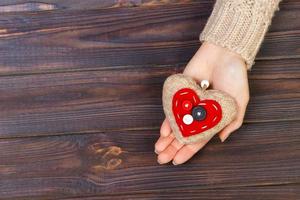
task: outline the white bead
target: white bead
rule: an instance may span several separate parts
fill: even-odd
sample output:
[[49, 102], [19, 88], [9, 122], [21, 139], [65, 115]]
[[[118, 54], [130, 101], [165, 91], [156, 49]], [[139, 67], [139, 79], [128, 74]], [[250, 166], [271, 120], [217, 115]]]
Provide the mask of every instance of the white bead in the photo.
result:
[[209, 81], [207, 80], [202, 80], [200, 86], [201, 84], [201, 88], [205, 89], [209, 87]]
[[187, 125], [188, 125], [192, 124], [193, 120], [193, 119], [192, 115], [188, 114], [187, 114], [185, 115], [184, 115], [183, 119], [183, 123]]

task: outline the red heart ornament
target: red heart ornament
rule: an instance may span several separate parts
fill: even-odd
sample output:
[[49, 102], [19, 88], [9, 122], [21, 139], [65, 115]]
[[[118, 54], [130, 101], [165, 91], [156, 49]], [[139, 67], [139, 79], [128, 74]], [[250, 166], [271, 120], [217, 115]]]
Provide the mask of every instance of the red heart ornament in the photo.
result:
[[[199, 134], [213, 127], [218, 124], [222, 117], [222, 109], [220, 105], [217, 101], [208, 99], [204, 100], [200, 100], [198, 96], [195, 91], [189, 88], [183, 88], [175, 93], [172, 104], [173, 104], [172, 110], [175, 117], [177, 123], [183, 136], [184, 137], [188, 137], [197, 134]], [[185, 124], [183, 118], [187, 115], [192, 115], [192, 110], [197, 106], [201, 106], [205, 109], [206, 113], [205, 119], [199, 121], [194, 119], [191, 124]]]
[[168, 121], [174, 134], [179, 141], [185, 144], [208, 140], [235, 119], [237, 112], [237, 108], [235, 100], [227, 94], [218, 90], [206, 90], [200, 87], [195, 80], [182, 74], [176, 74], [168, 77], [165, 82], [163, 88], [163, 108]]

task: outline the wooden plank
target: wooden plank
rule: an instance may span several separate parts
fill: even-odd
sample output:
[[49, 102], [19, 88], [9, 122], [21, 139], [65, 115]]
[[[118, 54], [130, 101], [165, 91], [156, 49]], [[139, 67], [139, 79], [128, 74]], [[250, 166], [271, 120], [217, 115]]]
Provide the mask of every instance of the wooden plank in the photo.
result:
[[279, 60], [257, 60], [251, 71], [248, 73], [249, 77], [249, 79], [253, 80], [258, 79], [283, 79], [300, 78], [300, 59], [281, 59]]
[[[57, 0], [3, 0], [0, 3], [0, 13], [25, 12], [38, 12], [56, 10], [62, 10], [66, 11], [71, 10], [88, 10], [113, 8], [126, 7], [147, 7], [160, 6], [174, 4], [182, 5], [185, 4], [207, 4], [207, 8], [211, 9], [215, 1], [213, 0], [203, 0], [199, 1], [195, 0], [120, 0], [90, 0], [86, 1], [76, 0], [65, 0], [63, 1]], [[284, 9], [293, 9], [300, 6], [299, 2], [296, 0], [286, 0], [280, 3], [280, 7]]]
[[[44, 12], [30, 12], [4, 13], [0, 15], [0, 75], [57, 72], [69, 70], [80, 70], [101, 69], [105, 67], [128, 66], [136, 65], [140, 66], [151, 65], [175, 65], [179, 63], [186, 63], [192, 56], [200, 45], [198, 38], [199, 34], [203, 28], [211, 11], [212, 1], [199, 1], [180, 5], [170, 4], [162, 6], [123, 8], [115, 8], [88, 10], [56, 10]], [[300, 34], [300, 24], [298, 18], [300, 18], [300, 3], [296, 1], [288, 1], [276, 15], [271, 30], [266, 39], [258, 56], [258, 60], [290, 58], [299, 58]]]
[[[27, 138], [17, 139], [0, 139], [0, 190], [1, 198], [37, 198], [41, 199], [48, 198], [58, 198], [78, 196], [130, 194], [135, 193], [147, 193], [167, 191], [171, 193], [180, 190], [211, 190], [221, 188], [232, 190], [239, 187], [296, 184], [300, 184], [300, 154], [299, 121], [291, 122], [274, 122], [251, 124], [246, 124], [225, 143], [222, 143], [215, 137], [200, 154], [183, 166], [158, 165], [153, 150], [154, 143], [158, 136], [158, 130], [138, 131], [117, 131], [94, 134]], [[290, 187], [290, 195], [299, 195], [299, 193], [294, 194], [293, 187]]]
[[[77, 10], [100, 9], [114, 8], [125, 7], [148, 7], [161, 5], [176, 4], [187, 4], [196, 3], [198, 0], [120, 0], [90, 0], [86, 1], [78, 0], [66, 0], [62, 1], [58, 0], [41, 0], [37, 1], [19, 0], [2, 0], [0, 3], [0, 12], [6, 13], [11, 12], [37, 12], [53, 10]], [[202, 0], [201, 3], [207, 3], [211, 5], [213, 4], [213, 0]]]
[[133, 194], [111, 195], [86, 197], [70, 198], [64, 200], [97, 200], [106, 199], [110, 198], [116, 200], [133, 199], [137, 199], [158, 200], [156, 199], [165, 200], [180, 200], [184, 199], [199, 200], [223, 200], [234, 199], [253, 200], [257, 199], [270, 200], [287, 200], [285, 199], [293, 200], [297, 200], [300, 198], [300, 194], [299, 185], [295, 184], [290, 184], [286, 185], [269, 186], [249, 187], [240, 187], [228, 188], [206, 189], [202, 189], [192, 190], [188, 189], [184, 190], [168, 191], [162, 191], [158, 192], [154, 191], [150, 193], [131, 193]]
[[[176, 6], [167, 6], [150, 9], [141, 8], [119, 9], [107, 9], [100, 11], [96, 10], [64, 12], [64, 11], [47, 12], [36, 15], [27, 15], [13, 14], [0, 16], [0, 26], [3, 30], [2, 39], [0, 40], [1, 72], [5, 74], [11, 72], [25, 72], [30, 73], [38, 71], [53, 71], [71, 69], [100, 68], [105, 66], [128, 65], [143, 65], [153, 63], [151, 60], [156, 60], [158, 64], [164, 64], [169, 59], [173, 60], [172, 64], [178, 63], [178, 59], [174, 62], [175, 55], [179, 53], [186, 58], [190, 58], [193, 54], [185, 54], [187, 48], [195, 50], [197, 44], [195, 36], [193, 42], [185, 40], [190, 39], [190, 34], [198, 35], [199, 17], [204, 15], [208, 16], [210, 12], [197, 12], [203, 7], [202, 3], [194, 6], [189, 5], [180, 7]], [[183, 48], [176, 48], [179, 44]], [[155, 59], [153, 55], [158, 55]]]
[[[163, 67], [135, 68], [128, 68], [116, 70], [79, 72], [65, 73], [43, 74], [20, 76], [9, 76], [0, 78], [0, 138], [15, 137], [21, 137], [45, 135], [72, 134], [86, 132], [96, 132], [117, 129], [152, 129], [159, 126], [164, 117], [161, 104], [161, 88], [166, 77], [179, 69], [161, 66]], [[275, 79], [265, 80], [253, 80], [250, 85], [252, 97], [245, 120], [251, 122], [293, 120], [300, 120], [300, 95], [299, 91], [300, 83], [299, 79]]]

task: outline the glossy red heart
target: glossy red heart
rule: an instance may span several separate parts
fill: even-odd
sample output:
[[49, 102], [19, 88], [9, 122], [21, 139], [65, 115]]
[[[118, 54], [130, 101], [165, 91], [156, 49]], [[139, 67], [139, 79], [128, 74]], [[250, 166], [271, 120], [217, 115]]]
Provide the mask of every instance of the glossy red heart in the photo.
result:
[[[180, 130], [183, 137], [188, 137], [193, 135], [200, 134], [205, 131], [217, 125], [220, 121], [222, 117], [222, 109], [220, 105], [217, 101], [210, 99], [205, 99], [201, 100], [195, 91], [189, 88], [184, 88], [177, 91], [173, 97], [172, 104], [172, 110], [177, 124]], [[193, 118], [192, 123], [188, 124], [184, 122], [183, 117], [186, 115], [192, 115], [192, 109], [196, 106], [202, 106], [206, 111], [206, 115], [204, 119], [198, 121]]]

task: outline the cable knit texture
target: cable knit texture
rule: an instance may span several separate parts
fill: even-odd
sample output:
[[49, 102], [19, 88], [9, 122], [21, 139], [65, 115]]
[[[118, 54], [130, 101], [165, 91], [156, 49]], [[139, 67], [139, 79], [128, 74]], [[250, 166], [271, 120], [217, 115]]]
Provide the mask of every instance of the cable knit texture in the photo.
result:
[[242, 56], [246, 62], [248, 70], [254, 64], [254, 60], [257, 53], [270, 24], [275, 11], [278, 10], [278, 5], [281, 0], [217, 0], [212, 13], [203, 31], [200, 36], [200, 41], [206, 41], [226, 48]]

